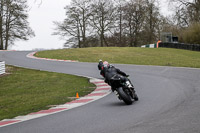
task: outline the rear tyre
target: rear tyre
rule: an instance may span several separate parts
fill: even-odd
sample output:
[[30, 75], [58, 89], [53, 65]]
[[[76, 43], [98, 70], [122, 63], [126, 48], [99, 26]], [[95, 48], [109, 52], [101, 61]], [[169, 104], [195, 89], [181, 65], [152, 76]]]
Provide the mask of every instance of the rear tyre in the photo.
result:
[[118, 88], [117, 87], [117, 91], [120, 97], [127, 105], [131, 105], [133, 103], [132, 99], [129, 95], [125, 93], [122, 87]]

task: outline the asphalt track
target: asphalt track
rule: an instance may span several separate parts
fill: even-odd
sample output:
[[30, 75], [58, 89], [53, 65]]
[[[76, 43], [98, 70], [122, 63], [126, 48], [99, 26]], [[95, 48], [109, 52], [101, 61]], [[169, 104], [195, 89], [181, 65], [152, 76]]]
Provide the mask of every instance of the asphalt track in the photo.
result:
[[[124, 65], [116, 64], [115, 66], [129, 74], [138, 94], [140, 100], [132, 105], [128, 106], [118, 100], [113, 93], [101, 99], [83, 106], [51, 115], [3, 127], [0, 128], [0, 133], [200, 133], [200, 69], [166, 67], [148, 66]], [[0, 60], [4, 60], [7, 64], [29, 68], [55, 72], [65, 73], [77, 75], [82, 75], [97, 78], [101, 78], [97, 69], [97, 63], [81, 63], [46, 61], [27, 58], [26, 55], [30, 52], [12, 52], [0, 51]]]

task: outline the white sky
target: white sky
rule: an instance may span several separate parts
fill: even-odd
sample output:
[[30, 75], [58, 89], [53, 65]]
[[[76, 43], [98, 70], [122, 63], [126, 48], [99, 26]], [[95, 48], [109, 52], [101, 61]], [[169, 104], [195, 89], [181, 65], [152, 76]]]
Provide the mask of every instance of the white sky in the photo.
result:
[[[51, 49], [55, 49], [62, 48], [65, 41], [59, 39], [59, 36], [51, 35], [54, 31], [55, 26], [52, 21], [63, 21], [65, 17], [65, 12], [64, 7], [68, 4], [70, 4], [70, 0], [42, 0], [42, 3], [39, 7], [38, 4], [39, 4], [41, 0], [36, 0], [36, 3], [34, 2], [35, 0], [28, 0], [28, 3], [30, 7], [29, 15], [29, 19], [28, 20], [30, 24], [30, 26], [34, 31], [36, 36], [32, 38], [31, 38], [27, 41], [18, 41], [14, 43], [16, 44], [9, 49], [18, 50], [31, 50], [36, 48]], [[159, 1], [160, 3], [162, 8], [161, 13], [166, 14], [164, 15], [169, 14], [169, 12], [167, 7], [168, 5], [164, 2], [168, 0], [161, 0]]]

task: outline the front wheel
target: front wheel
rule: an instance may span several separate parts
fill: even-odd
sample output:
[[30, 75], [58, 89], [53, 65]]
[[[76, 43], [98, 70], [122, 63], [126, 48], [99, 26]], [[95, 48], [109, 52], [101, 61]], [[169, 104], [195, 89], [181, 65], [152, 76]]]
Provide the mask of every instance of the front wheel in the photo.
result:
[[116, 89], [118, 93], [120, 98], [128, 105], [131, 105], [133, 102], [132, 98], [127, 94], [125, 93], [122, 87]]
[[140, 100], [139, 99], [136, 93], [135, 92], [133, 97], [135, 98], [132, 98], [136, 101]]

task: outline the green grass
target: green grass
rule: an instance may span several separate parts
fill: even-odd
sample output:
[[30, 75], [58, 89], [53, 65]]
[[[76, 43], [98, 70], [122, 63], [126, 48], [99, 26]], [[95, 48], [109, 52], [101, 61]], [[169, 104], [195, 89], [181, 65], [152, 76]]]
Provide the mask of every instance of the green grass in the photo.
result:
[[34, 56], [56, 59], [64, 59], [77, 60], [83, 62], [98, 62], [99, 59], [106, 60], [110, 62], [111, 63], [132, 64], [141, 65], [151, 65], [168, 66], [187, 67], [191, 67], [200, 68], [200, 52], [191, 51], [187, 50], [174, 49], [166, 48], [150, 49], [152, 48], [143, 48], [121, 47], [105, 47], [101, 48], [97, 47], [99, 48], [92, 48], [70, 49], [65, 49], [59, 50], [43, 51], [39, 52]]
[[34, 70], [19, 68], [17, 67], [7, 66], [7, 70], [9, 74], [0, 77], [0, 120], [10, 118], [21, 115], [25, 115], [29, 113], [34, 112], [41, 110], [50, 108], [50, 105], [56, 105], [65, 103], [72, 100], [70, 97], [75, 97], [77, 91], [80, 97], [87, 94], [94, 90], [94, 85], [89, 83], [88, 79], [71, 75], [48, 72]]

